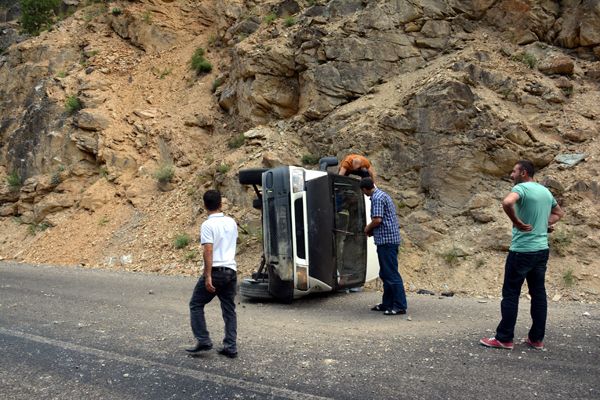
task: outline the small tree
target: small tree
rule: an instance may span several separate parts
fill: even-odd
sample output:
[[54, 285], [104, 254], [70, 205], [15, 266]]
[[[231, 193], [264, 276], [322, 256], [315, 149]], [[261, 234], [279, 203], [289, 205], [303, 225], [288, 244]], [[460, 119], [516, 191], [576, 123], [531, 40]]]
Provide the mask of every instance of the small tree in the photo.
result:
[[53, 17], [60, 4], [60, 0], [20, 0], [21, 12], [21, 18], [20, 20], [23, 31], [33, 35], [38, 35], [41, 30], [51, 25]]

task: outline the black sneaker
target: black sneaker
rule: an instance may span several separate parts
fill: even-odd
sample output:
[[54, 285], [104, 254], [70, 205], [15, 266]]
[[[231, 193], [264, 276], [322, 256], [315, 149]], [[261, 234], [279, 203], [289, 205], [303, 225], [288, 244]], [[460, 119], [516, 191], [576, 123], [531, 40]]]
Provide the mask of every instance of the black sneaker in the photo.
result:
[[395, 310], [391, 309], [393, 310], [386, 310], [384, 313], [384, 315], [388, 316], [401, 315], [406, 314], [406, 310], [404, 309]]
[[218, 353], [229, 358], [235, 358], [238, 356], [238, 352], [234, 352], [225, 348], [224, 348], [220, 350], [219, 349]]
[[208, 351], [212, 349], [213, 345], [211, 344], [208, 345], [204, 344], [197, 343], [195, 347], [184, 349], [189, 353], [194, 354], [205, 351]]

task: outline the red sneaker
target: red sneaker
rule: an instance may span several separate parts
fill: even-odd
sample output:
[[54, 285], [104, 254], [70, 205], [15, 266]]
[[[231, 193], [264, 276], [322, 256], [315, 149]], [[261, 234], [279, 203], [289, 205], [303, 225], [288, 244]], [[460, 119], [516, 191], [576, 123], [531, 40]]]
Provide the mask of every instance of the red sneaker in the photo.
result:
[[484, 338], [480, 340], [480, 344], [481, 344], [487, 347], [497, 348], [504, 349], [512, 350], [514, 346], [512, 342], [502, 342], [498, 340], [494, 337], [490, 338]]
[[544, 345], [542, 341], [532, 341], [527, 337], [524, 342], [530, 347], [537, 350], [542, 350], [544, 349]]

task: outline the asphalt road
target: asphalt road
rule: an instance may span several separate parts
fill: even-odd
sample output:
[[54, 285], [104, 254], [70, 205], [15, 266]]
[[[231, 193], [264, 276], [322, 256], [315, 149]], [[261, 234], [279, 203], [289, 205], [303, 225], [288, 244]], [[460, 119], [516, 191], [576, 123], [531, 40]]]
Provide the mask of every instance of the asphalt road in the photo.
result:
[[[537, 351], [520, 344], [512, 351], [482, 348], [477, 341], [484, 336], [492, 336], [499, 317], [499, 300], [409, 295], [409, 316], [388, 316], [368, 310], [379, 301], [379, 292], [342, 293], [298, 301], [290, 305], [241, 301], [238, 306], [239, 358], [233, 360], [220, 356], [214, 350], [199, 357], [188, 357], [182, 349], [192, 344], [187, 304], [196, 279], [105, 271], [0, 263], [0, 398], [5, 399], [445, 399], [600, 399], [600, 305], [551, 302], [545, 351]], [[207, 309], [208, 323], [217, 350], [224, 330], [217, 299]], [[528, 300], [523, 298], [516, 337], [525, 337], [528, 325]]]

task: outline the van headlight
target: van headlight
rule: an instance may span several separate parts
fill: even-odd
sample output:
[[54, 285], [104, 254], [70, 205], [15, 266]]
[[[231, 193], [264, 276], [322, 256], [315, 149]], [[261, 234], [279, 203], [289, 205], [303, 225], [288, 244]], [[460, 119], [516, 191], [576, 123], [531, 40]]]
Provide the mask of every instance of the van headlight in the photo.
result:
[[293, 193], [301, 192], [304, 191], [304, 181], [305, 183], [304, 175], [304, 171], [299, 169], [295, 169], [293, 170], [292, 171], [292, 189]]
[[297, 265], [296, 268], [296, 285], [297, 289], [302, 290], [308, 290], [308, 268], [305, 266], [301, 266]]

